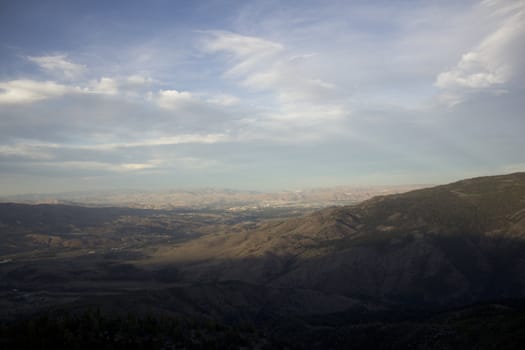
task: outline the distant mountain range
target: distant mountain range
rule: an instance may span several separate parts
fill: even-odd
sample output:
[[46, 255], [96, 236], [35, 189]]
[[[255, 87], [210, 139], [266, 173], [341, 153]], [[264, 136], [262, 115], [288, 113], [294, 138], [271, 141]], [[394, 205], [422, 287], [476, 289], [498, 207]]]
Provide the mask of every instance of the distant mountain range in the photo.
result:
[[425, 187], [424, 185], [404, 185], [402, 186], [345, 186], [272, 192], [245, 191], [226, 189], [216, 189], [210, 188], [187, 190], [144, 191], [130, 190], [108, 191], [72, 192], [52, 194], [35, 194], [17, 195], [0, 197], [0, 202], [11, 202], [31, 204], [60, 204], [98, 206], [120, 206], [147, 209], [165, 209], [188, 208], [211, 209], [228, 209], [238, 211], [269, 207], [286, 207], [295, 206], [299, 207], [320, 208], [333, 205], [353, 204], [370, 198], [374, 196], [404, 192], [414, 189]]

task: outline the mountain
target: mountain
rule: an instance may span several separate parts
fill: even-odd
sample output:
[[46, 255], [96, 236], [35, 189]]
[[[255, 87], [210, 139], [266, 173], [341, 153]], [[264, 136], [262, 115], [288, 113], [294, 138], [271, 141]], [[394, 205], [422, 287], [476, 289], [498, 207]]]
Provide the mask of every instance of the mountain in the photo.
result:
[[[256, 348], [370, 348], [389, 349], [518, 348], [525, 338], [521, 325], [525, 317], [525, 172], [506, 175], [476, 178], [399, 194], [378, 196], [355, 205], [331, 207], [304, 215], [285, 210], [243, 212], [213, 209], [155, 210], [120, 208], [93, 208], [65, 205], [0, 204], [0, 342], [0, 348], [24, 348], [25, 334], [36, 332], [34, 340], [47, 333], [52, 348], [70, 338], [70, 334], [81, 334], [79, 342], [87, 344], [91, 341], [120, 343], [124, 339], [160, 343], [159, 348], [180, 344], [187, 348], [198, 348], [224, 341]], [[153, 330], [148, 324], [172, 325]], [[112, 325], [100, 333], [102, 324]]]
[[207, 209], [241, 211], [251, 210], [259, 208], [288, 208], [292, 207], [317, 209], [333, 205], [353, 204], [370, 198], [376, 195], [397, 193], [423, 187], [422, 185], [406, 185], [404, 186], [344, 186], [273, 192], [242, 191], [227, 189], [215, 189], [211, 188], [186, 190], [143, 191], [137, 190], [94, 191], [47, 194], [37, 194], [19, 195], [0, 197], [0, 202], [11, 202], [29, 204], [58, 204], [92, 206], [108, 206], [127, 207], [143, 209], [163, 209], [167, 210], [184, 208], [201, 209]]
[[446, 185], [400, 194], [376, 197], [357, 205], [324, 209], [304, 217], [263, 223], [252, 229], [240, 229], [209, 235], [175, 246], [161, 247], [147, 264], [151, 265], [176, 265], [187, 280], [203, 282], [236, 280], [279, 288], [303, 288], [346, 297], [371, 299], [383, 302], [403, 304], [439, 305], [464, 304], [499, 298], [525, 297], [525, 172], [507, 175], [469, 179]]

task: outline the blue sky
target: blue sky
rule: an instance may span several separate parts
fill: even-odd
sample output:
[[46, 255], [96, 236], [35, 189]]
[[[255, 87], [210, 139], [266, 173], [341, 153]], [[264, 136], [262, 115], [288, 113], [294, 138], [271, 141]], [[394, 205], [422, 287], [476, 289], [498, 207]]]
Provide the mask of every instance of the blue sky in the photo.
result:
[[13, 1], [0, 3], [0, 194], [127, 188], [148, 189], [196, 187], [221, 187], [263, 190], [341, 185], [439, 183], [465, 177], [525, 170], [525, 64], [525, 2], [520, 0], [450, 1], [262, 1]]

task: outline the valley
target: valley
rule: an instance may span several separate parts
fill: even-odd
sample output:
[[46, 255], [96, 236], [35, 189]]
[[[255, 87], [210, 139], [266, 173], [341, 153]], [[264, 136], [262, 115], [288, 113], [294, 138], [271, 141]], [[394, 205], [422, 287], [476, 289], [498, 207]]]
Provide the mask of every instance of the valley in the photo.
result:
[[227, 327], [249, 324], [260, 332], [252, 340], [269, 347], [296, 348], [343, 348], [354, 342], [363, 346], [370, 345], [369, 333], [396, 338], [392, 348], [405, 348], [409, 341], [420, 345], [431, 337], [440, 337], [443, 347], [465, 340], [457, 335], [461, 327], [478, 327], [488, 312], [504, 324], [513, 324], [523, 317], [525, 290], [525, 172], [506, 175], [469, 179], [450, 184], [393, 194], [381, 195], [353, 204], [315, 209], [303, 206], [242, 209], [193, 207], [164, 209], [8, 203], [0, 203], [0, 318], [7, 325], [43, 315], [81, 314], [95, 309], [106, 317], [125, 317], [132, 311], [138, 317], [168, 317], [178, 319], [212, 320]]

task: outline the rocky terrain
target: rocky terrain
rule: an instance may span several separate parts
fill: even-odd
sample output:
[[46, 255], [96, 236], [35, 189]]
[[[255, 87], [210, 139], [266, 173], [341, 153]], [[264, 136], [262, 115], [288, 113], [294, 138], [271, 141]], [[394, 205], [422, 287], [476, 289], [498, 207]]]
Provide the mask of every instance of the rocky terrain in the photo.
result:
[[[247, 324], [261, 332], [250, 336], [244, 331], [239, 331], [243, 338], [273, 348], [345, 348], [354, 343], [364, 347], [395, 348], [483, 348], [491, 342], [510, 349], [518, 343], [505, 338], [522, 339], [523, 335], [516, 326], [524, 317], [525, 281], [525, 172], [507, 175], [469, 179], [446, 185], [390, 195], [378, 196], [354, 205], [331, 207], [316, 211], [277, 210], [237, 212], [229, 210], [154, 210], [123, 208], [90, 208], [60, 205], [0, 204], [0, 230], [3, 242], [0, 252], [0, 316], [5, 322], [4, 334], [11, 334], [11, 323], [44, 314], [51, 315], [51, 323], [65, 313], [76, 315], [95, 309], [106, 317], [125, 317], [132, 310], [136, 317], [162, 317], [207, 320], [229, 327]], [[476, 338], [476, 332], [484, 332], [485, 338]]]
[[148, 263], [155, 264], [177, 264], [190, 280], [207, 281], [239, 280], [267, 286], [310, 289], [350, 297], [363, 296], [389, 302], [453, 303], [466, 303], [500, 297], [515, 297], [525, 295], [525, 175], [521, 173], [507, 176], [472, 179], [452, 184], [395, 195], [378, 197], [354, 206], [330, 208], [299, 218], [263, 223], [251, 230], [212, 234], [179, 245], [162, 247]]

